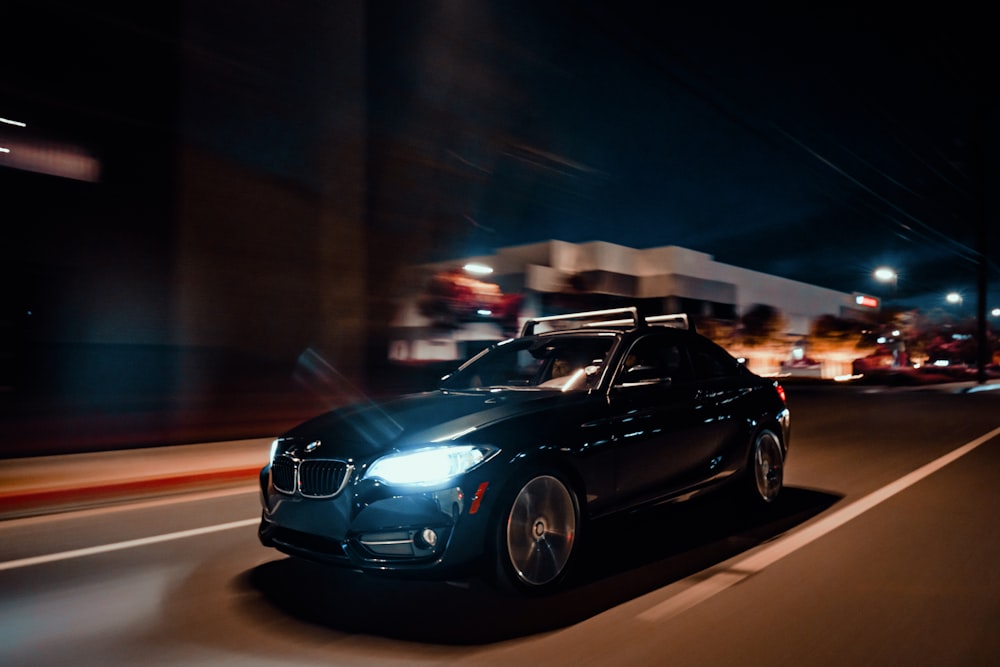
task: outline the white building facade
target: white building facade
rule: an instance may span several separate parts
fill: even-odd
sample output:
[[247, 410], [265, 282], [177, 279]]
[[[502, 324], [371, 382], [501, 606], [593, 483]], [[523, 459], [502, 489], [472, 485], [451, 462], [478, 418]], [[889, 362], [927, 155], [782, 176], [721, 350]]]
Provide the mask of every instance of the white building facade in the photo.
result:
[[[690, 315], [734, 320], [758, 304], [772, 306], [783, 315], [789, 340], [807, 335], [814, 320], [825, 315], [851, 317], [861, 313], [855, 295], [714, 261], [712, 255], [676, 246], [637, 249], [601, 241], [576, 244], [557, 240], [500, 248], [494, 255], [464, 258], [422, 267], [425, 272], [455, 270], [473, 262], [493, 268], [487, 280], [500, 286], [502, 292], [521, 294], [520, 319], [562, 312], [638, 304], [646, 314], [686, 312]], [[471, 350], [463, 349], [465, 341], [474, 345], [506, 337], [494, 323], [472, 321], [449, 332], [436, 331], [414, 301], [402, 304], [392, 328], [394, 334], [389, 356], [400, 361], [440, 360], [463, 357]]]

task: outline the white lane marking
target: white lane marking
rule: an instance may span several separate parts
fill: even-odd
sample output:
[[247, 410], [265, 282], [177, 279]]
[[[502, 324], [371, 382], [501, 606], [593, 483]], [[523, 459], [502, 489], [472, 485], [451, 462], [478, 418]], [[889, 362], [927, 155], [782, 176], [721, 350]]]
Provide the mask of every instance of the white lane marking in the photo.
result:
[[0, 571], [9, 570], [41, 564], [99, 554], [192, 537], [231, 529], [248, 527], [259, 523], [260, 518], [254, 518], [221, 524], [114, 543], [9, 561], [0, 563]]
[[637, 619], [645, 621], [653, 621], [675, 616], [739, 582], [748, 576], [748, 574], [730, 571], [724, 571], [715, 574], [706, 579], [699, 581], [686, 589], [638, 615]]
[[728, 568], [694, 584], [676, 595], [638, 614], [638, 620], [655, 621], [674, 616], [704, 601], [718, 593], [761, 571], [779, 560], [814, 541], [862, 514], [970, 452], [1000, 434], [1000, 426], [984, 435], [969, 442], [893, 482], [879, 489], [800, 531], [780, 539]]

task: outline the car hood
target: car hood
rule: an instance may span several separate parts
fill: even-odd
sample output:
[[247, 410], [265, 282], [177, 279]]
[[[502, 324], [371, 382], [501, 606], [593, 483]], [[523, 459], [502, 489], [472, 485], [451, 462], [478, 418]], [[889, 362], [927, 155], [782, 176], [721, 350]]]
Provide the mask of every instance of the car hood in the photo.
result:
[[492, 390], [488, 391], [438, 391], [404, 396], [388, 401], [351, 405], [328, 412], [295, 427], [282, 436], [296, 456], [322, 458], [333, 457], [351, 459], [366, 458], [389, 451], [425, 446], [431, 443], [458, 440], [475, 441], [475, 432], [500, 421], [586, 400], [587, 393], [528, 390]]

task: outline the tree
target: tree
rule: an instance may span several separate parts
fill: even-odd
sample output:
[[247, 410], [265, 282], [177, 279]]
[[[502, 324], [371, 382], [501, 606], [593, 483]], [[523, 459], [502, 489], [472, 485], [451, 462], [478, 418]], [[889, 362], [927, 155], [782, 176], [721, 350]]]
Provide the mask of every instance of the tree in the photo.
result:
[[832, 315], [822, 315], [813, 322], [808, 339], [810, 348], [819, 353], [833, 351], [838, 352], [853, 351], [874, 346], [874, 342], [869, 335], [870, 331], [865, 324], [857, 320], [839, 317]]
[[784, 318], [778, 309], [772, 306], [764, 304], [755, 304], [745, 313], [740, 318], [739, 336], [742, 343], [751, 347], [763, 345], [769, 343], [776, 342], [785, 328]]

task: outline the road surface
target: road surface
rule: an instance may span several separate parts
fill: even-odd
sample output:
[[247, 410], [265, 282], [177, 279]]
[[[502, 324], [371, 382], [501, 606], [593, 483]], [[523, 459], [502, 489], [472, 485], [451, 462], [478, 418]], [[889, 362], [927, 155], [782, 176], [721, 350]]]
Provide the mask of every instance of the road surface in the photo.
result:
[[784, 496], [773, 514], [733, 511], [719, 500], [647, 511], [594, 525], [582, 553], [584, 567], [567, 591], [535, 600], [510, 597], [477, 580], [429, 583], [378, 579], [300, 562], [259, 546], [255, 533], [259, 506], [252, 480], [79, 510], [0, 521], [0, 665], [72, 664], [327, 665], [713, 665], [1000, 664], [1000, 567], [1000, 540], [995, 529], [1000, 508], [1000, 391], [960, 394], [945, 390], [844, 387], [796, 387], [789, 390], [793, 435]]

